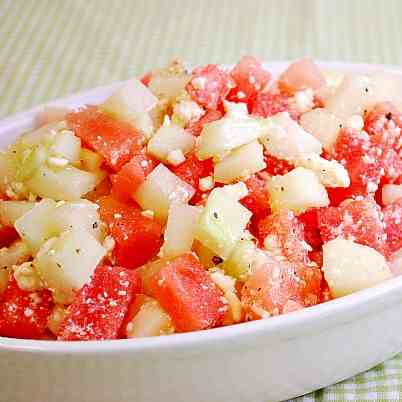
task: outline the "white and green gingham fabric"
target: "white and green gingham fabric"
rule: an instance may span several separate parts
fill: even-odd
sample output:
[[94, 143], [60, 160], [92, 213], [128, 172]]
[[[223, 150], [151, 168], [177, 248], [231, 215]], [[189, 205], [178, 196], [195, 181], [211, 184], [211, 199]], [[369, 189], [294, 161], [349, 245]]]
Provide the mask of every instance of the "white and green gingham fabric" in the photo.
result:
[[[162, 66], [169, 60], [178, 56], [194, 65], [207, 62], [231, 64], [244, 54], [253, 54], [267, 61], [291, 59], [306, 55], [323, 60], [341, 60], [402, 65], [402, 0], [219, 0], [0, 0], [0, 118], [64, 95], [138, 75], [156, 66]], [[365, 373], [338, 384], [297, 399], [297, 401], [397, 401], [402, 399], [402, 356], [399, 356]]]

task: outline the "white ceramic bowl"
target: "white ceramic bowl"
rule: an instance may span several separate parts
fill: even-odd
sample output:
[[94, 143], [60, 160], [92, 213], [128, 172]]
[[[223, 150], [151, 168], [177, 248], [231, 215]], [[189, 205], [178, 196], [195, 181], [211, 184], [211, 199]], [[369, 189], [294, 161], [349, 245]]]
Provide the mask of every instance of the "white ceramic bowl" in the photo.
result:
[[[288, 399], [337, 382], [374, 366], [402, 350], [402, 276], [372, 288], [320, 305], [286, 315], [234, 326], [199, 332], [144, 339], [77, 343], [19, 340], [0, 337], [0, 371], [2, 379], [0, 400], [6, 402], [222, 402], [264, 402]], [[8, 118], [0, 123], [0, 146], [10, 142], [23, 130], [31, 127], [36, 109]], [[74, 106], [102, 101], [118, 84], [85, 92], [51, 104]], [[381, 66], [354, 65], [339, 63], [320, 63], [325, 67], [348, 71], [371, 71], [386, 68]], [[275, 73], [282, 70], [286, 63], [273, 63], [266, 66]]]

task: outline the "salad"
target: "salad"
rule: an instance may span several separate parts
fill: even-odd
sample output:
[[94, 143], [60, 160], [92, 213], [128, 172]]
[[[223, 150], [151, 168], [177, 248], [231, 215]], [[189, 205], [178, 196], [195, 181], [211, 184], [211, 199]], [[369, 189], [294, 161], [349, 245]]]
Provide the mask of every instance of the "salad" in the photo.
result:
[[386, 74], [347, 74], [322, 70], [308, 58], [294, 62], [275, 80], [258, 59], [245, 55], [232, 69], [210, 64], [188, 71], [180, 61], [123, 84], [102, 103], [74, 109], [47, 108], [38, 114], [35, 130], [24, 133], [0, 155], [0, 337], [78, 341], [132, 338], [202, 330], [286, 314], [372, 286], [402, 273], [402, 76]]

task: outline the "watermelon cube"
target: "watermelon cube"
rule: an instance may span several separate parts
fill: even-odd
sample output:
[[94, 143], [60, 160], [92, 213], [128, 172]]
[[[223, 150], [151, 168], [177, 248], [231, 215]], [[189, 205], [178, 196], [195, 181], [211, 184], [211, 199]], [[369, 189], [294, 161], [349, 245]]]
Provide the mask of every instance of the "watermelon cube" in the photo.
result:
[[95, 271], [90, 283], [86, 284], [82, 288], [77, 294], [73, 303], [69, 306], [64, 320], [61, 325], [60, 333], [58, 339], [64, 341], [81, 341], [115, 339], [118, 337], [119, 331], [122, 324], [129, 305], [138, 288], [138, 276], [134, 275], [132, 271], [120, 267], [102, 266], [98, 266]]
[[25, 291], [19, 288], [15, 279], [11, 277], [7, 287], [2, 296], [0, 307], [0, 336], [31, 339], [40, 339], [44, 336], [47, 325], [47, 321], [53, 308], [52, 295], [48, 290], [42, 290], [34, 292]]

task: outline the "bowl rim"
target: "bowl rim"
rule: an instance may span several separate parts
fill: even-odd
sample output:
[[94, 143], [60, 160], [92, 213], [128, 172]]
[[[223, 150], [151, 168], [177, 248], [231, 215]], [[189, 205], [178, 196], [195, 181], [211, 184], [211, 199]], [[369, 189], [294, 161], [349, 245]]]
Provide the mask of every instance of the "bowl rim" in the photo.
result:
[[[97, 354], [101, 352], [105, 354], [127, 352], [140, 352], [169, 350], [175, 352], [198, 348], [203, 349], [219, 342], [229, 342], [233, 345], [246, 342], [259, 336], [278, 335], [278, 339], [296, 337], [299, 331], [312, 331], [325, 321], [325, 327], [332, 326], [335, 321], [339, 324], [339, 319], [352, 320], [367, 314], [372, 314], [382, 308], [387, 308], [396, 300], [402, 301], [402, 276], [389, 279], [373, 287], [356, 292], [352, 294], [298, 311], [270, 318], [200, 331], [145, 338], [93, 341], [56, 341], [21, 339], [0, 337], [0, 353], [6, 351], [40, 354]], [[32, 122], [35, 114], [47, 106], [76, 106], [84, 103], [86, 99], [96, 98], [100, 94], [107, 95], [115, 88], [126, 81], [119, 81], [105, 86], [101, 86], [41, 104], [29, 110], [15, 114], [0, 120], [0, 137], [23, 126]], [[384, 71], [389, 73], [402, 74], [402, 67], [394, 65], [340, 62], [336, 61], [319, 61], [315, 63], [324, 68], [350, 72], [367, 72]], [[263, 64], [269, 69], [279, 71], [288, 65], [288, 60], [268, 62]]]

